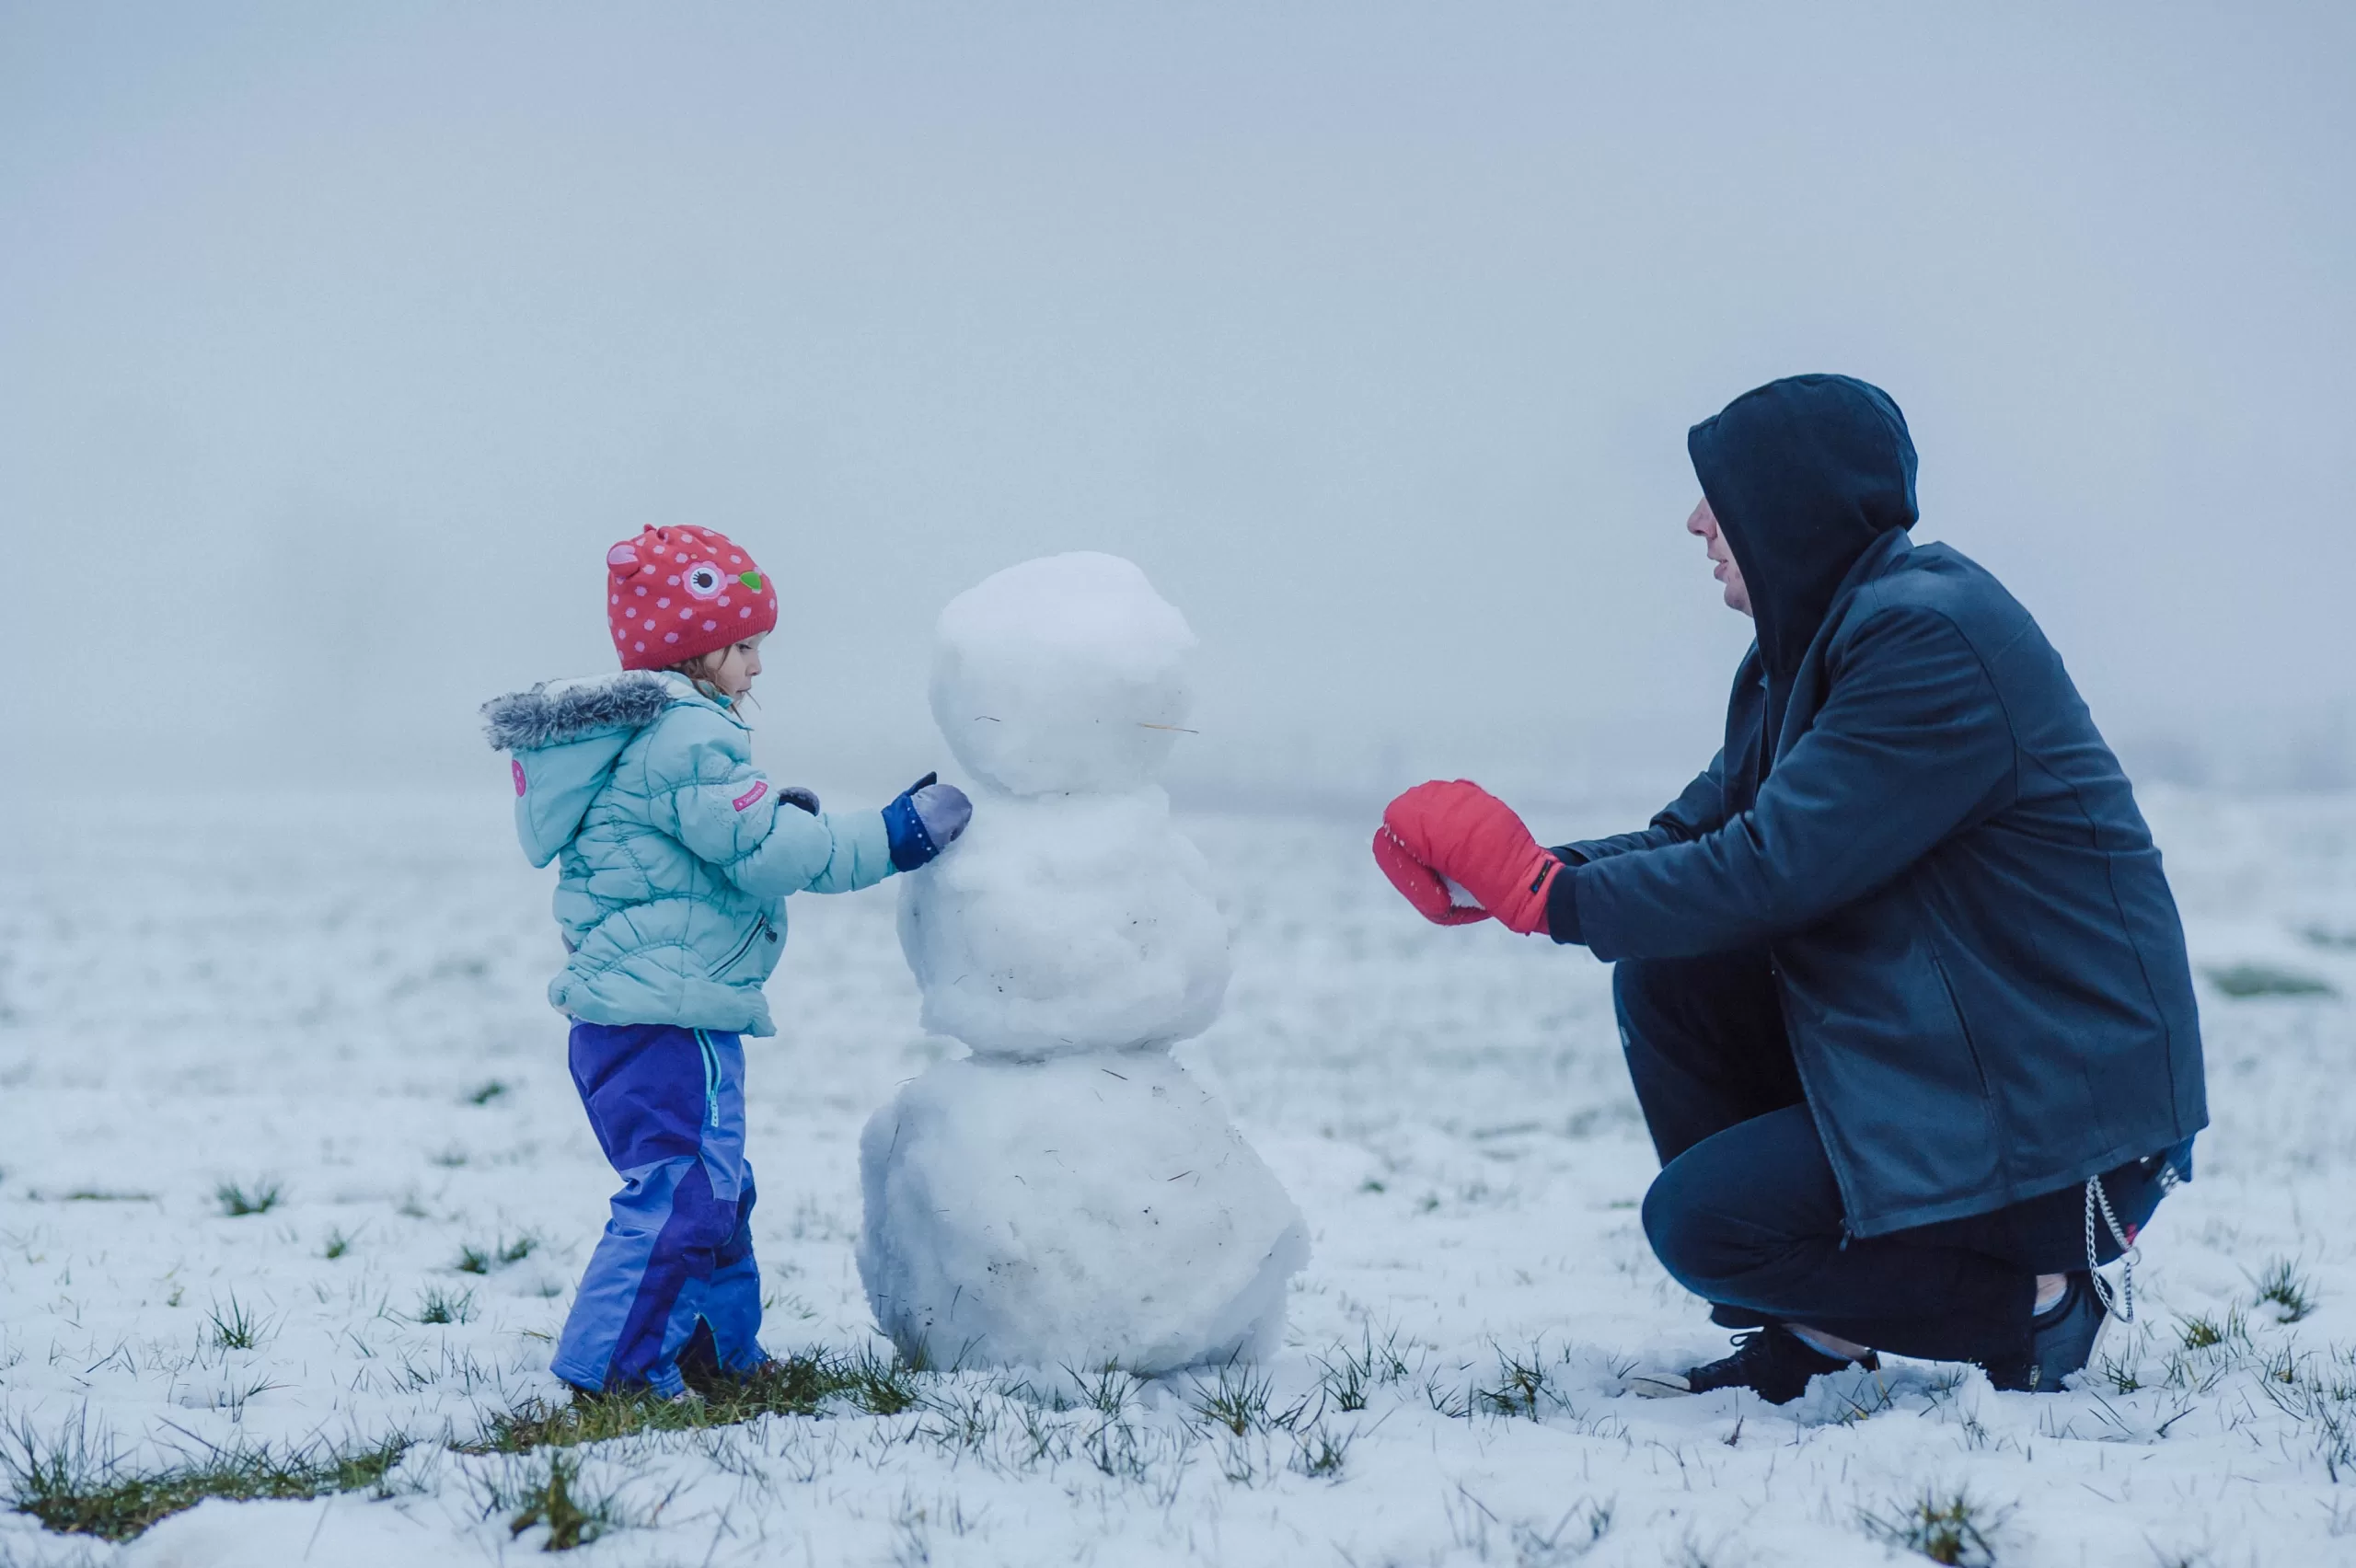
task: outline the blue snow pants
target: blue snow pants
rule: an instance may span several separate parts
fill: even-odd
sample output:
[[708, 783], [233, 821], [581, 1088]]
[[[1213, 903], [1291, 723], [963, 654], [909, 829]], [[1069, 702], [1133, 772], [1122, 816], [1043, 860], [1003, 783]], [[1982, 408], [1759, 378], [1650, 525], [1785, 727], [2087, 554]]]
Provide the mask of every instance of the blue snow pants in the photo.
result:
[[748, 1225], [756, 1198], [753, 1172], [745, 1159], [744, 1051], [737, 1034], [661, 1025], [601, 1025], [575, 1020], [569, 1043], [572, 1074], [603, 1151], [623, 1181], [560, 1339], [552, 1370], [574, 1388], [596, 1392], [649, 1387], [666, 1397], [683, 1389], [682, 1357], [710, 1358], [720, 1373], [747, 1372], [759, 1363], [760, 1287]]

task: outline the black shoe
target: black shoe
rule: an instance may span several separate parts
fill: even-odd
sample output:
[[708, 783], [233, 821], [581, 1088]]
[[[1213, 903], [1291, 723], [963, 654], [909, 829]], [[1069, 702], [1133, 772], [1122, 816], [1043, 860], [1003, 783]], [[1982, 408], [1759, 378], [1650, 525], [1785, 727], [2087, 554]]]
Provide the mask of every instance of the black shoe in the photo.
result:
[[[1704, 1392], [1729, 1387], [1748, 1387], [1769, 1403], [1785, 1404], [1804, 1395], [1810, 1380], [1818, 1375], [1842, 1370], [1853, 1363], [1818, 1351], [1780, 1324], [1773, 1324], [1735, 1336], [1735, 1354], [1680, 1372], [1639, 1374], [1630, 1379], [1631, 1390], [1647, 1397], [1667, 1397]], [[1869, 1370], [1878, 1369], [1877, 1360], [1869, 1353], [1860, 1364]]]
[[1997, 1389], [2014, 1391], [2055, 1392], [2063, 1390], [2063, 1379], [2090, 1364], [2108, 1319], [2106, 1309], [2087, 1271], [2068, 1274], [2062, 1297], [2053, 1306], [2035, 1315], [2028, 1325], [2027, 1355], [2004, 1364], [1992, 1364], [1987, 1368], [1992, 1384]]

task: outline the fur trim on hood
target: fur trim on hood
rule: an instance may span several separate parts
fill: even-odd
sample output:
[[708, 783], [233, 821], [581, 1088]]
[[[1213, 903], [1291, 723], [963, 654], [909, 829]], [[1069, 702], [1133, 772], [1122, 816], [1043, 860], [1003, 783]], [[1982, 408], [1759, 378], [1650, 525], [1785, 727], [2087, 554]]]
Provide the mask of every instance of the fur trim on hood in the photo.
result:
[[661, 674], [627, 671], [618, 674], [537, 684], [529, 690], [495, 698], [481, 707], [490, 746], [500, 751], [536, 750], [599, 735], [634, 731], [652, 723], [677, 697]]

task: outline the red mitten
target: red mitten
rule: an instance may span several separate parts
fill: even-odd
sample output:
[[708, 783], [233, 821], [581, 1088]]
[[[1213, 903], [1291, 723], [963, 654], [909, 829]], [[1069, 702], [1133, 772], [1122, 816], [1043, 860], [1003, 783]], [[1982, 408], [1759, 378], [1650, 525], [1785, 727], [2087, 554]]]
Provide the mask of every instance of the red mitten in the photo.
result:
[[1440, 875], [1414, 857], [1386, 825], [1377, 829], [1372, 847], [1377, 863], [1395, 888], [1427, 919], [1446, 927], [1473, 923], [1490, 917], [1484, 909], [1456, 905]]
[[[1488, 913], [1517, 933], [1530, 934], [1547, 927], [1547, 894], [1562, 864], [1540, 846], [1510, 808], [1470, 780], [1430, 781], [1405, 791], [1386, 808], [1383, 825], [1406, 857], [1431, 875], [1454, 881], [1472, 894]], [[1407, 896], [1432, 917], [1416, 893]], [[1409, 891], [1394, 873], [1392, 880], [1405, 893]]]

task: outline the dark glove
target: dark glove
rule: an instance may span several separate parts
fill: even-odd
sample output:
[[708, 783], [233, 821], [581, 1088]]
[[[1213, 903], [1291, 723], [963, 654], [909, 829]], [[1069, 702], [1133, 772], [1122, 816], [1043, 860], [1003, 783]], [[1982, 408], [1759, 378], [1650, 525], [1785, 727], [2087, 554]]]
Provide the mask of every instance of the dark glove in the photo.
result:
[[931, 861], [964, 832], [973, 813], [970, 800], [957, 787], [938, 783], [938, 773], [930, 773], [910, 786], [883, 810], [894, 869], [907, 872]]
[[821, 810], [820, 799], [814, 791], [803, 787], [785, 787], [778, 791], [780, 801], [796, 807], [814, 816], [819, 814]]

